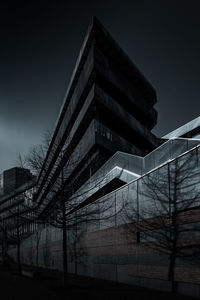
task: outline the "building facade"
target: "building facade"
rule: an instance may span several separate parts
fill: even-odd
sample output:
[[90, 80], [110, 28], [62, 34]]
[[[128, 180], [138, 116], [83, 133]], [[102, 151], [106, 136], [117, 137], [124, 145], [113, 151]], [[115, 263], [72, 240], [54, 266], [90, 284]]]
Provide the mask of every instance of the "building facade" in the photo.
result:
[[[200, 201], [199, 180], [199, 151], [200, 143], [199, 134], [200, 122], [199, 118], [162, 138], [158, 138], [150, 132], [157, 122], [157, 113], [154, 108], [156, 101], [156, 93], [154, 89], [95, 17], [85, 37], [52, 138], [44, 163], [37, 182], [34, 197], [31, 203], [34, 210], [34, 218], [49, 222], [59, 218], [58, 204], [65, 202], [67, 229], [68, 260], [70, 272], [164, 290], [171, 290], [172, 282], [176, 281], [178, 292], [196, 296], [200, 296], [200, 269], [198, 263], [199, 233], [199, 205]], [[37, 253], [34, 233], [22, 242], [22, 259], [24, 263], [62, 270], [62, 230], [52, 225], [41, 229], [41, 236]], [[14, 257], [17, 249], [11, 248], [8, 253]]]
[[[54, 133], [39, 179], [38, 201], [43, 205], [51, 192], [52, 185], [56, 185], [56, 181], [62, 169], [67, 163], [68, 173], [65, 184], [69, 187], [73, 185], [73, 191], [77, 190], [87, 179], [91, 176], [117, 151], [121, 151], [143, 156], [159, 144], [158, 139], [151, 133], [151, 129], [155, 126], [157, 119], [157, 113], [154, 108], [156, 101], [156, 94], [154, 89], [125, 54], [99, 22], [94, 18], [89, 28], [83, 43], [59, 117]], [[62, 150], [62, 160], [59, 155]], [[56, 169], [51, 167], [57, 165]]]

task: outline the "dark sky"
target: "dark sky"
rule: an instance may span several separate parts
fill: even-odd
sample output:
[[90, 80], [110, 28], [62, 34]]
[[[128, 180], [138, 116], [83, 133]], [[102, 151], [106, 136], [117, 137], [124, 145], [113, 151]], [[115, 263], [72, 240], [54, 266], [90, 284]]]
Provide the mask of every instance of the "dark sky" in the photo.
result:
[[154, 130], [155, 134], [161, 136], [167, 133], [198, 116], [200, 111], [200, 86], [199, 82], [200, 64], [200, 1], [153, 0], [93, 1], [82, 0], [76, 1], [17, 1], [13, 3], [7, 0], [0, 3], [0, 172], [15, 165], [16, 153], [25, 154], [33, 144], [41, 143], [42, 133], [48, 128], [52, 128], [57, 118], [79, 50], [92, 16], [96, 15], [145, 76], [157, 90], [157, 97], [158, 123]]

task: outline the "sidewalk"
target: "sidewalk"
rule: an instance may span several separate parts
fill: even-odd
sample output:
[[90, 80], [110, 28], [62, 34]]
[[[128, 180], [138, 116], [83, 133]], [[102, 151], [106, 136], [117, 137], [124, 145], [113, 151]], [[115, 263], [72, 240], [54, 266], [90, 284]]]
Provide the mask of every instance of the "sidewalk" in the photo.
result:
[[38, 280], [34, 280], [17, 274], [17, 265], [12, 265], [6, 269], [0, 267], [0, 276], [1, 300], [11, 300], [24, 299], [29, 300], [62, 299], [74, 299], [78, 297], [82, 299], [93, 299], [98, 300], [106, 299], [141, 300], [145, 299], [152, 300], [162, 299], [163, 300], [191, 300], [196, 298], [178, 295], [173, 295], [169, 293], [160, 292], [147, 289], [141, 289], [136, 287], [98, 279], [95, 279], [83, 276], [69, 275], [69, 288], [63, 289], [61, 285], [62, 276], [61, 272], [39, 268], [26, 266], [22, 266], [24, 270], [42, 272], [42, 277]]

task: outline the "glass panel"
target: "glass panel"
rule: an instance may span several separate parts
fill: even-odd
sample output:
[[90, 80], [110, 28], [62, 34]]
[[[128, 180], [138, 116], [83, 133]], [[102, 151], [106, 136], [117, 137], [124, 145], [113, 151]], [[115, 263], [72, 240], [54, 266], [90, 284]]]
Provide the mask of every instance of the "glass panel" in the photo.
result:
[[155, 150], [154, 151], [155, 167], [156, 167], [165, 163], [170, 159], [170, 147], [171, 141], [172, 140], [168, 141], [159, 147]]
[[155, 168], [155, 161], [154, 152], [156, 151], [154, 151], [149, 154], [150, 155], [145, 156], [144, 161], [145, 159], [145, 173], [146, 173]]
[[186, 140], [188, 141], [188, 150], [198, 145], [199, 143], [200, 145], [200, 140], [190, 139]]
[[137, 201], [137, 181], [135, 181], [121, 189], [116, 193], [116, 224], [117, 226], [130, 223], [134, 221], [137, 215], [137, 206], [138, 208]]
[[115, 193], [112, 193], [107, 196], [102, 198], [99, 200], [98, 201], [101, 208], [100, 215], [100, 230], [101, 230], [115, 226]]
[[153, 172], [141, 178], [138, 182], [139, 207], [139, 214], [141, 220], [155, 217], [159, 215], [165, 214], [169, 212], [169, 197], [168, 174], [168, 165], [166, 165]]
[[170, 153], [171, 159], [175, 158], [179, 155], [180, 155], [188, 150], [188, 144], [186, 139], [173, 139], [172, 141], [171, 139], [170, 149]]
[[89, 205], [88, 204], [87, 211], [87, 232], [93, 232], [99, 230], [100, 230], [100, 217], [99, 206], [99, 202], [97, 201], [93, 203]]
[[200, 193], [199, 189], [200, 177], [200, 171], [198, 167], [198, 162], [197, 158], [198, 158], [196, 149], [191, 151], [180, 157], [174, 161], [170, 165], [170, 189], [171, 201], [172, 211], [182, 210], [186, 210], [191, 207], [199, 205], [200, 201]]
[[120, 153], [120, 165], [121, 167], [133, 172], [135, 172], [137, 174], [141, 175], [143, 170], [143, 158], [138, 156], [133, 155], [126, 153]]

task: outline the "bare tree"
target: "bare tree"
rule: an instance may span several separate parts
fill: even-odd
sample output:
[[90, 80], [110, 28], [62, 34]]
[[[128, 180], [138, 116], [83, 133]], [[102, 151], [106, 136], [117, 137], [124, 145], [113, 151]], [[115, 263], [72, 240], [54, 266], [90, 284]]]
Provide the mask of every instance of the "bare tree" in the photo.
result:
[[52, 133], [50, 129], [48, 129], [43, 133], [42, 137], [42, 141], [39, 145], [34, 145], [31, 147], [26, 155], [22, 155], [21, 153], [18, 153], [15, 161], [16, 165], [22, 168], [28, 168], [31, 170], [34, 175], [38, 176], [43, 166], [44, 160], [50, 144], [51, 138]]
[[16, 158], [15, 162], [18, 167], [25, 168], [27, 165], [27, 157], [22, 155], [21, 153], [18, 153], [16, 157]]
[[130, 203], [124, 200], [123, 208], [125, 213], [125, 217], [128, 221], [127, 224], [128, 230], [137, 237], [137, 241], [141, 243], [141, 246], [150, 248], [159, 253], [165, 254], [168, 258], [168, 278], [172, 283], [172, 291], [177, 292], [177, 285], [175, 281], [175, 271], [177, 259], [187, 259], [195, 257], [199, 259], [200, 239], [196, 236], [200, 229], [199, 221], [195, 217], [194, 211], [199, 209], [200, 199], [200, 190], [199, 186], [200, 180], [200, 173], [197, 153], [193, 151], [182, 156], [152, 172], [144, 176], [137, 181], [137, 189], [136, 198], [133, 199], [135, 204], [130, 207]]
[[4, 220], [1, 219], [0, 226], [0, 233], [1, 241], [0, 239], [1, 251], [1, 257], [3, 266], [7, 266], [8, 262], [8, 252], [7, 254], [8, 246], [8, 242], [9, 244], [8, 238], [7, 231]]
[[78, 226], [77, 222], [70, 232], [70, 237], [71, 241], [69, 243], [69, 248], [68, 246], [69, 254], [70, 258], [73, 263], [74, 261], [74, 273], [77, 274], [78, 274], [78, 264], [84, 265], [83, 261], [80, 259], [87, 254], [84, 247], [82, 246], [81, 242], [84, 237], [84, 230], [80, 223]]
[[35, 243], [36, 249], [35, 253], [36, 257], [36, 266], [39, 267], [39, 249], [41, 237], [42, 232], [44, 228], [44, 224], [37, 219], [37, 223], [34, 231]]
[[36, 225], [36, 219], [33, 207], [31, 206], [30, 201], [27, 201], [27, 196], [28, 198], [30, 194], [25, 191], [20, 194], [12, 197], [14, 200], [12, 204], [11, 202], [11, 207], [7, 209], [7, 214], [4, 218], [4, 223], [6, 227], [7, 231], [7, 236], [10, 244], [16, 244], [17, 246], [17, 258], [18, 272], [20, 275], [22, 271], [21, 262], [21, 245], [22, 241], [28, 237], [34, 232], [34, 228]]
[[[75, 161], [73, 161], [61, 170], [60, 176], [57, 181], [54, 199], [57, 200], [53, 203], [49, 213], [48, 222], [51, 226], [58, 228], [62, 230], [62, 245], [63, 267], [63, 284], [65, 287], [68, 283], [68, 252], [72, 252], [75, 259], [75, 268], [77, 273], [77, 265], [78, 255], [83, 255], [83, 249], [75, 248], [82, 236], [83, 232], [82, 228], [86, 222], [98, 222], [100, 219], [100, 206], [99, 202], [98, 205], [93, 202], [98, 199], [92, 198], [90, 200], [90, 196], [95, 188], [101, 188], [105, 177], [103, 176], [100, 178], [91, 179], [85, 183], [84, 187], [76, 192], [74, 192], [74, 187], [73, 182], [67, 185], [66, 182], [70, 173], [71, 168], [75, 165]], [[105, 205], [105, 199], [101, 199], [101, 212], [108, 210], [112, 205], [112, 203]], [[67, 237], [69, 232], [73, 232], [76, 237], [73, 242], [73, 243], [69, 245]], [[111, 214], [116, 214], [113, 212], [108, 214], [105, 219], [111, 218]]]
[[[69, 249], [67, 241], [67, 237], [69, 230], [79, 227], [86, 222], [95, 222], [95, 219], [99, 221], [99, 206], [92, 206], [89, 211], [81, 207], [88, 205], [90, 201], [95, 201], [96, 198], [89, 197], [94, 194], [94, 190], [98, 190], [102, 188], [105, 183], [106, 178], [105, 173], [94, 179], [90, 178], [84, 185], [84, 188], [80, 188], [84, 182], [79, 176], [72, 176], [73, 173], [80, 161], [80, 157], [81, 149], [76, 149], [71, 153], [68, 149], [68, 141], [71, 139], [69, 135], [66, 142], [61, 149], [60, 146], [60, 141], [54, 141], [54, 145], [51, 145], [52, 157], [55, 152], [57, 156], [53, 165], [51, 171], [46, 180], [45, 185], [51, 184], [50, 192], [44, 198], [46, 213], [41, 215], [38, 221], [42, 221], [62, 230], [62, 245], [63, 267], [63, 284], [66, 285], [68, 281], [68, 253]], [[41, 172], [41, 168], [45, 173], [49, 165], [43, 161], [48, 148], [50, 135], [48, 132], [44, 144], [33, 148], [26, 157], [26, 160], [34, 171], [38, 174]], [[108, 205], [104, 206], [102, 200], [101, 210], [108, 209]], [[51, 180], [55, 173], [57, 174], [56, 178], [52, 183]], [[101, 197], [100, 193], [97, 197]]]

